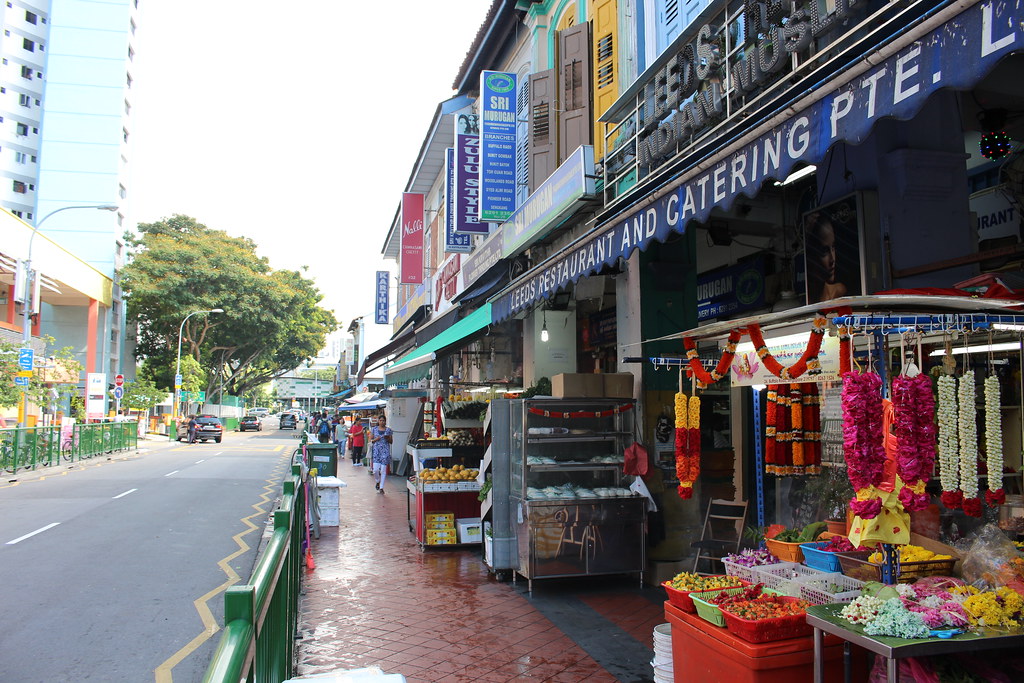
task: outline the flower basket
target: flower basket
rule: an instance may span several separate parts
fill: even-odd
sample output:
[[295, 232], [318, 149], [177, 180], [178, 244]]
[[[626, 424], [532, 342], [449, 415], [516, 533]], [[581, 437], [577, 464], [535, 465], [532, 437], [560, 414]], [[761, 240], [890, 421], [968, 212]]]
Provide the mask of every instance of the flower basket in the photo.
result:
[[[721, 611], [728, 630], [737, 636], [752, 643], [760, 643], [812, 635], [813, 628], [807, 623], [805, 614], [789, 615], [782, 617], [752, 621], [738, 617], [727, 611]], [[792, 602], [799, 599], [792, 597], [785, 597], [781, 600]]]
[[[691, 597], [692, 594], [710, 591], [702, 591], [698, 590], [690, 591], [681, 591], [674, 588], [667, 582], [661, 584], [665, 588], [670, 603], [675, 606], [684, 611], [692, 614], [696, 613], [696, 607]], [[747, 584], [741, 581], [733, 588], [740, 588]]]
[[791, 543], [778, 541], [765, 538], [767, 548], [770, 552], [784, 562], [790, 562], [801, 563], [804, 559], [800, 543]]
[[841, 567], [837, 553], [820, 550], [820, 548], [827, 546], [829, 542], [813, 542], [801, 544], [805, 564], [812, 568], [827, 572], [841, 572]]
[[[873, 563], [868, 561], [872, 551], [835, 553], [839, 558], [842, 573], [846, 575], [862, 581], [882, 581], [882, 565]], [[951, 575], [957, 559], [953, 558], [948, 560], [931, 560], [916, 562], [900, 562], [897, 577], [898, 583], [911, 583], [919, 578], [937, 575]]]
[[778, 564], [755, 567], [755, 581], [763, 584], [767, 588], [786, 596], [795, 597], [800, 594], [800, 584], [804, 583], [809, 580], [822, 577], [824, 573], [818, 570], [797, 563], [783, 562]]
[[848, 603], [860, 596], [863, 583], [857, 579], [840, 574], [831, 574], [820, 578], [812, 579], [800, 585], [800, 597], [812, 604], [816, 605], [842, 603]]
[[[690, 596], [696, 608], [696, 613], [705, 620], [717, 626], [724, 628], [726, 625], [722, 610], [719, 606], [708, 601], [723, 592], [734, 596], [745, 588], [730, 588], [694, 593]], [[761, 591], [766, 594], [775, 594], [775, 592], [770, 590]]]
[[848, 527], [847, 522], [844, 518], [843, 520], [826, 520], [827, 528], [828, 532], [833, 534], [845, 536], [848, 534]]

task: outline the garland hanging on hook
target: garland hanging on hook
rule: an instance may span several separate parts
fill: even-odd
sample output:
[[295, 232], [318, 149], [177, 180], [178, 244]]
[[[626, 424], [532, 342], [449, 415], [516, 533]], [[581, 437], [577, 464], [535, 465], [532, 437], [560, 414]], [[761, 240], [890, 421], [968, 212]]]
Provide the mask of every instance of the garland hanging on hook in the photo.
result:
[[697, 380], [699, 388], [704, 388], [721, 380], [727, 373], [735, 356], [737, 344], [742, 337], [742, 332], [738, 330], [732, 330], [727, 338], [726, 347], [714, 370], [709, 373], [703, 367], [695, 343], [692, 338], [684, 337], [683, 342], [689, 367], [688, 374]]
[[800, 377], [806, 372], [816, 373], [820, 371], [820, 365], [818, 357], [828, 321], [820, 312], [815, 317], [807, 347], [799, 360], [789, 367], [785, 367], [770, 353], [765, 342], [759, 325], [755, 324], [749, 325], [747, 329], [749, 336], [755, 347], [757, 355], [768, 370], [774, 375], [784, 380], [791, 381]]

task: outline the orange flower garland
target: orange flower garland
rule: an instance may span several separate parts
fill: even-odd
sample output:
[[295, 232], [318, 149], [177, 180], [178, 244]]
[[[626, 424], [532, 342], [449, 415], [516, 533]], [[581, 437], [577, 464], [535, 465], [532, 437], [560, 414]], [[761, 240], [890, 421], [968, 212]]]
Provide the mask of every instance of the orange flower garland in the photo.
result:
[[817, 359], [824, 336], [827, 320], [823, 315], [818, 314], [815, 318], [807, 348], [799, 360], [788, 368], [784, 367], [772, 355], [766, 345], [759, 325], [753, 324], [747, 327], [749, 336], [755, 347], [758, 356], [767, 369], [774, 375], [784, 380], [790, 380], [798, 378], [809, 370], [815, 371], [821, 369]]
[[683, 342], [689, 367], [688, 374], [696, 379], [700, 388], [704, 388], [719, 381], [726, 375], [733, 361], [738, 343], [742, 337], [742, 333], [738, 330], [732, 330], [728, 337], [725, 350], [715, 369], [709, 373], [704, 370], [694, 340], [684, 337]]
[[679, 481], [678, 492], [682, 499], [690, 499], [693, 495], [693, 487], [699, 475], [701, 450], [700, 441], [700, 399], [696, 396], [688, 397], [682, 393], [676, 393], [675, 398], [675, 415], [676, 437], [675, 445], [676, 473]]

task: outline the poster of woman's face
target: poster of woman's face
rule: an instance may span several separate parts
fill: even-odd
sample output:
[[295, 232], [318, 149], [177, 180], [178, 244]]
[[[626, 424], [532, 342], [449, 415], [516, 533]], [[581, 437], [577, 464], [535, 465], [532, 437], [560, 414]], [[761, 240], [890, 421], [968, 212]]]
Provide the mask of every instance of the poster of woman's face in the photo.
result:
[[458, 134], [467, 135], [479, 135], [478, 115], [474, 114], [460, 114], [457, 118], [456, 125], [457, 123], [456, 131]]
[[864, 293], [862, 270], [860, 227], [863, 217], [859, 215], [857, 196], [853, 195], [818, 208], [803, 217], [805, 265], [808, 304], [816, 303], [846, 296], [856, 296]]

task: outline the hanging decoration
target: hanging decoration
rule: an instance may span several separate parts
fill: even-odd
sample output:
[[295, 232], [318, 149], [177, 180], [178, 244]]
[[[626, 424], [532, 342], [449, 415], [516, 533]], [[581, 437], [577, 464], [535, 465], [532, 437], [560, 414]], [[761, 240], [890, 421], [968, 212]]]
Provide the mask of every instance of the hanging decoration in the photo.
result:
[[820, 399], [816, 383], [801, 384], [781, 384], [768, 386], [767, 401], [765, 468], [766, 472], [784, 476], [821, 474]]
[[882, 426], [881, 378], [874, 372], [851, 372], [843, 376], [844, 382], [842, 393], [844, 449], [849, 479], [857, 495], [850, 503], [851, 510], [862, 519], [872, 519], [882, 511], [882, 501], [877, 486], [882, 482], [885, 463]]
[[771, 354], [766, 345], [759, 325], [755, 324], [749, 325], [747, 330], [758, 356], [767, 369], [774, 375], [784, 380], [792, 380], [798, 378], [810, 369], [813, 374], [821, 370], [818, 356], [824, 336], [828, 320], [820, 313], [815, 316], [807, 347], [799, 360], [789, 367], [785, 367]]
[[841, 326], [837, 328], [840, 345], [839, 350], [839, 371], [840, 377], [851, 371], [852, 347], [851, 349], [852, 339], [852, 335], [849, 326]]
[[738, 330], [732, 330], [729, 334], [722, 356], [715, 368], [710, 373], [705, 370], [701, 361], [694, 341], [690, 338], [684, 338], [683, 342], [688, 363], [688, 374], [696, 380], [699, 388], [704, 388], [721, 380], [727, 373], [734, 359], [738, 342], [742, 337], [742, 333]]
[[999, 379], [995, 374], [991, 372], [984, 381], [985, 419], [985, 440], [988, 490], [985, 495], [985, 500], [990, 507], [1004, 504], [1006, 499], [1005, 492], [1003, 488], [1003, 452]]
[[938, 377], [938, 403], [937, 412], [939, 473], [942, 490], [941, 499], [943, 506], [949, 509], [960, 508], [964, 495], [959, 489], [959, 453], [957, 404], [956, 391], [956, 378], [945, 374]]
[[980, 517], [982, 513], [982, 505], [978, 496], [977, 439], [976, 416], [976, 397], [975, 376], [973, 370], [968, 370], [961, 376], [958, 389], [959, 457], [959, 466], [960, 488], [964, 498], [960, 506], [966, 515]]
[[930, 378], [923, 373], [915, 376], [899, 375], [894, 379], [892, 389], [895, 435], [897, 439], [896, 460], [897, 473], [904, 484], [899, 493], [899, 499], [906, 510], [924, 510], [929, 506], [930, 496], [924, 491], [934, 466], [935, 450], [934, 401]]
[[689, 397], [680, 391], [675, 396], [675, 425], [676, 429], [675, 448], [676, 472], [679, 481], [678, 494], [684, 500], [692, 498], [694, 484], [699, 476], [700, 466], [700, 399], [696, 395]]

